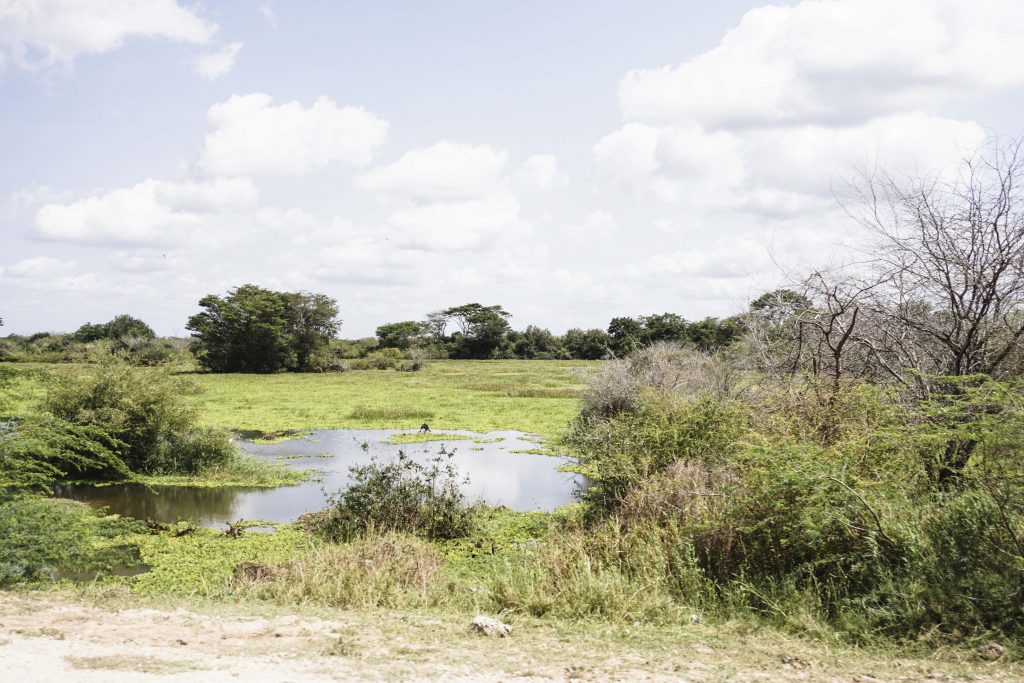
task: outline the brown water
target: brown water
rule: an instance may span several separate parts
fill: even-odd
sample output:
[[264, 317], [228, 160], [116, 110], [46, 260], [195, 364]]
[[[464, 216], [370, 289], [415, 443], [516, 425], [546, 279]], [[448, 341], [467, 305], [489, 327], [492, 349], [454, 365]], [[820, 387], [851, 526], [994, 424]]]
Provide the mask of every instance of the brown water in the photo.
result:
[[271, 444], [254, 444], [243, 440], [238, 444], [248, 453], [292, 468], [317, 470], [309, 482], [295, 486], [266, 489], [246, 487], [146, 487], [136, 484], [101, 486], [78, 485], [57, 487], [54, 494], [88, 503], [94, 507], [106, 507], [110, 512], [142, 519], [150, 518], [166, 522], [189, 520], [204, 526], [213, 526], [240, 519], [292, 522], [304, 512], [324, 509], [327, 495], [349, 485], [348, 466], [368, 463], [372, 455], [384, 460], [396, 458], [400, 450], [422, 462], [438, 452], [442, 444], [454, 453], [453, 462], [470, 481], [462, 488], [468, 499], [520, 510], [551, 510], [574, 501], [573, 493], [585, 483], [582, 477], [556, 470], [571, 461], [565, 458], [512, 452], [538, 448], [537, 442], [524, 433], [508, 431], [484, 434], [457, 432], [481, 441], [503, 439], [493, 443], [476, 443], [472, 440], [396, 445], [382, 443], [399, 430], [317, 430], [297, 439]]

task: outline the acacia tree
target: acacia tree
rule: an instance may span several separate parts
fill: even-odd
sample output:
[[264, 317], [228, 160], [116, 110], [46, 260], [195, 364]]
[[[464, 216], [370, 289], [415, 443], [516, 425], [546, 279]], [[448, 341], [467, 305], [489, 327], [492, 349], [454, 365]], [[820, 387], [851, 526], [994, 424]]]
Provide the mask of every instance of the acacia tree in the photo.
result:
[[[500, 356], [508, 345], [508, 334], [511, 328], [507, 320], [512, 316], [499, 305], [485, 306], [478, 303], [469, 303], [429, 314], [423, 326], [436, 341], [447, 345], [453, 358], [487, 359]], [[452, 323], [458, 328], [451, 336], [447, 336], [447, 328]]]

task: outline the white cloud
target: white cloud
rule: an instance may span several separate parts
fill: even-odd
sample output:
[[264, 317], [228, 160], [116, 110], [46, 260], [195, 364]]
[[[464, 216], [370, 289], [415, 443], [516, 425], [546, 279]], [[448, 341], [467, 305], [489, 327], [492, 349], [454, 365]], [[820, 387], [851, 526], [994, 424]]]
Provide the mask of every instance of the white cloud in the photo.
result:
[[584, 240], [593, 239], [603, 239], [611, 236], [618, 230], [618, 222], [613, 214], [604, 210], [598, 210], [589, 214], [583, 222], [568, 224], [564, 227], [564, 231], [570, 236]]
[[552, 154], [537, 154], [529, 157], [524, 161], [516, 175], [517, 179], [521, 184], [531, 188], [547, 190], [569, 186], [569, 177], [567, 173], [558, 168], [557, 157]]
[[398, 229], [396, 236], [400, 245], [412, 248], [428, 250], [471, 250], [480, 248], [498, 235], [507, 236], [513, 231], [519, 231], [520, 204], [515, 198], [504, 196], [493, 196], [482, 199], [476, 199], [457, 202], [441, 202], [395, 211], [388, 219], [389, 224]]
[[642, 196], [648, 194], [667, 202], [678, 202], [685, 198], [693, 198], [702, 203], [728, 203], [728, 196], [746, 180], [742, 140], [734, 134], [725, 132], [706, 132], [696, 126], [662, 127], [633, 122], [602, 138], [593, 148], [599, 176], [615, 186], [625, 188]]
[[203, 225], [203, 214], [241, 207], [253, 203], [258, 195], [250, 180], [217, 178], [209, 181], [176, 183], [150, 179], [128, 188], [118, 188], [102, 195], [89, 197], [68, 203], [49, 203], [38, 210], [35, 221], [38, 234], [45, 239], [91, 244], [140, 244], [172, 241], [181, 237], [180, 233]]
[[208, 80], [216, 80], [231, 72], [244, 43], [240, 42], [233, 42], [216, 51], [204, 53], [198, 56], [195, 63], [195, 73]]
[[258, 10], [264, 19], [271, 28], [277, 28], [279, 24], [278, 18], [269, 0], [267, 0], [258, 5]]
[[21, 260], [9, 266], [0, 267], [0, 275], [16, 278], [42, 278], [55, 276], [73, 270], [76, 264], [70, 260], [66, 261], [45, 256], [41, 256]]
[[491, 193], [498, 184], [507, 159], [506, 153], [489, 145], [472, 145], [442, 141], [429, 147], [410, 150], [392, 164], [376, 167], [358, 179], [358, 187], [368, 191], [401, 193], [429, 199], [449, 199], [477, 197]]
[[1016, 0], [981, 0], [969, 3], [952, 0], [806, 0], [793, 6], [768, 5], [746, 12], [738, 26], [727, 33], [717, 47], [675, 67], [631, 70], [619, 85], [619, 103], [625, 118], [664, 122], [692, 122], [712, 127], [723, 126], [737, 127], [785, 123], [839, 123], [925, 107], [965, 94], [1024, 85], [1024, 5]]
[[33, 70], [55, 67], [70, 67], [76, 58], [85, 55], [97, 55], [117, 49], [127, 40], [133, 38], [161, 38], [179, 42], [202, 44], [208, 42], [217, 29], [215, 25], [204, 20], [192, 9], [181, 6], [173, 0], [13, 0], [0, 3], [0, 66], [9, 63], [21, 68]]
[[274, 106], [270, 95], [256, 93], [247, 95], [235, 95], [226, 101], [209, 107], [208, 118], [217, 130], [206, 136], [198, 165], [209, 174], [238, 175], [273, 173], [300, 175], [323, 169], [333, 162], [356, 167], [369, 164], [375, 151], [387, 139], [388, 123], [361, 107], [340, 107], [327, 97], [320, 97], [308, 108], [295, 101]]

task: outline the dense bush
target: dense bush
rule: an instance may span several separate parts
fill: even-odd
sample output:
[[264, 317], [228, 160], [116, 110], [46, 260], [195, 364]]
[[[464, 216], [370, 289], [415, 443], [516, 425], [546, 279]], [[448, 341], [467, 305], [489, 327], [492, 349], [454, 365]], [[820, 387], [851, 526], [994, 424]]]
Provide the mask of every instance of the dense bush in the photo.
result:
[[468, 481], [459, 476], [458, 470], [451, 461], [453, 454], [443, 448], [425, 464], [417, 462], [401, 451], [394, 462], [382, 462], [374, 458], [368, 465], [353, 465], [349, 470], [352, 483], [329, 498], [330, 509], [320, 528], [324, 535], [333, 540], [349, 540], [374, 532], [403, 532], [421, 535], [429, 539], [451, 539], [466, 535], [472, 527], [473, 513], [459, 487]]
[[233, 457], [234, 450], [226, 434], [200, 428], [196, 410], [186, 398], [198, 391], [198, 387], [186, 378], [173, 375], [165, 369], [137, 369], [113, 359], [102, 364], [74, 372], [58, 372], [47, 383], [42, 409], [55, 418], [71, 425], [98, 430], [118, 444], [117, 453], [129, 471], [148, 474], [195, 474], [206, 468], [225, 463]]
[[108, 569], [114, 563], [127, 561], [130, 557], [130, 549], [113, 546], [107, 541], [113, 537], [131, 530], [139, 531], [137, 523], [99, 515], [85, 505], [66, 500], [24, 497], [0, 503], [0, 588], [22, 581], [51, 577], [58, 571], [75, 573], [88, 571], [99, 572]]
[[51, 416], [43, 415], [21, 420], [12, 420], [0, 425], [0, 500], [10, 491], [39, 487], [44, 488], [55, 481], [65, 479], [119, 480], [129, 478], [131, 474], [121, 457], [124, 444], [100, 427], [76, 424]]
[[[596, 581], [615, 596], [644, 581], [655, 591], [644, 599], [652, 611], [663, 600], [726, 612], [740, 606], [801, 630], [828, 624], [854, 638], [941, 632], [963, 634], [993, 630], [1024, 638], [1024, 421], [1019, 387], [978, 377], [931, 381], [945, 390], [922, 402], [871, 384], [820, 383], [814, 378], [794, 378], [778, 385], [768, 381], [730, 398], [713, 379], [727, 371], [650, 350], [646, 361], [614, 362], [597, 378], [571, 440], [593, 485], [583, 496], [591, 503], [590, 528], [623, 543], [646, 539], [611, 564], [605, 550], [579, 543], [545, 550], [531, 568], [533, 588], [565, 581], [566, 567], [604, 568], [600, 577], [589, 575], [591, 601]], [[505, 592], [508, 605], [524, 607], [523, 585], [507, 584]], [[938, 476], [954, 460], [956, 477]], [[685, 560], [664, 561], [675, 553], [685, 553]]]

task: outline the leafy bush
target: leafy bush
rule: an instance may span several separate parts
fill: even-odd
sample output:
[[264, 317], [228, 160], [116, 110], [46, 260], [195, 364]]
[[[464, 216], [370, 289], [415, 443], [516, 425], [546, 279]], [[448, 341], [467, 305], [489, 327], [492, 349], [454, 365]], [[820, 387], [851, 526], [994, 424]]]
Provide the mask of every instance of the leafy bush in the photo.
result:
[[10, 421], [0, 428], [0, 500], [6, 489], [44, 488], [54, 481], [67, 478], [124, 480], [131, 477], [131, 473], [119, 455], [123, 444], [100, 427], [89, 425], [78, 425], [50, 416], [38, 416], [21, 421]]
[[346, 541], [371, 533], [403, 532], [421, 535], [429, 539], [450, 539], [465, 536], [472, 527], [473, 513], [459, 487], [469, 481], [461, 477], [451, 460], [453, 453], [442, 448], [426, 465], [417, 462], [401, 451], [394, 462], [383, 463], [374, 457], [368, 465], [355, 465], [349, 468], [353, 484], [329, 498], [330, 508], [321, 530], [328, 539]]
[[125, 466], [133, 472], [149, 474], [196, 474], [204, 468], [227, 462], [235, 453], [226, 434], [199, 428], [197, 411], [186, 398], [198, 392], [198, 387], [188, 379], [173, 375], [165, 369], [138, 369], [111, 359], [89, 370], [55, 375], [48, 383], [42, 405], [44, 410], [58, 419], [70, 424], [99, 429], [120, 444], [118, 451]]
[[734, 403], [706, 397], [691, 402], [649, 392], [643, 399], [636, 397], [636, 408], [604, 420], [582, 418], [569, 440], [579, 457], [583, 471], [592, 478], [592, 486], [583, 492], [583, 498], [605, 513], [617, 508], [633, 488], [640, 486], [676, 462], [697, 463], [725, 462], [737, 451], [741, 440], [748, 432], [743, 411]]
[[[570, 439], [593, 486], [584, 493], [590, 532], [607, 544], [633, 544], [615, 556], [596, 545], [557, 536], [536, 564], [513, 573], [501, 593], [508, 605], [534, 612], [569, 609], [553, 597], [558, 584], [580, 611], [587, 602], [618, 610], [619, 598], [638, 582], [649, 587], [649, 610], [666, 598], [727, 613], [738, 608], [753, 610], [791, 628], [845, 633], [853, 639], [925, 633], [974, 634], [995, 630], [1016, 638], [1024, 636], [1024, 406], [1020, 387], [982, 377], [928, 379], [935, 392], [920, 402], [883, 387], [846, 382], [824, 384], [806, 376], [759, 384], [740, 394], [722, 390], [714, 367], [663, 348], [645, 351], [590, 378], [591, 393]], [[688, 564], [663, 559], [684, 548]]]
[[0, 504], [0, 586], [7, 586], [17, 582], [50, 577], [57, 570], [76, 572], [105, 570], [113, 563], [127, 559], [127, 550], [110, 546], [109, 539], [128, 530], [138, 530], [135, 523], [99, 515], [83, 504], [65, 500], [25, 497]]

